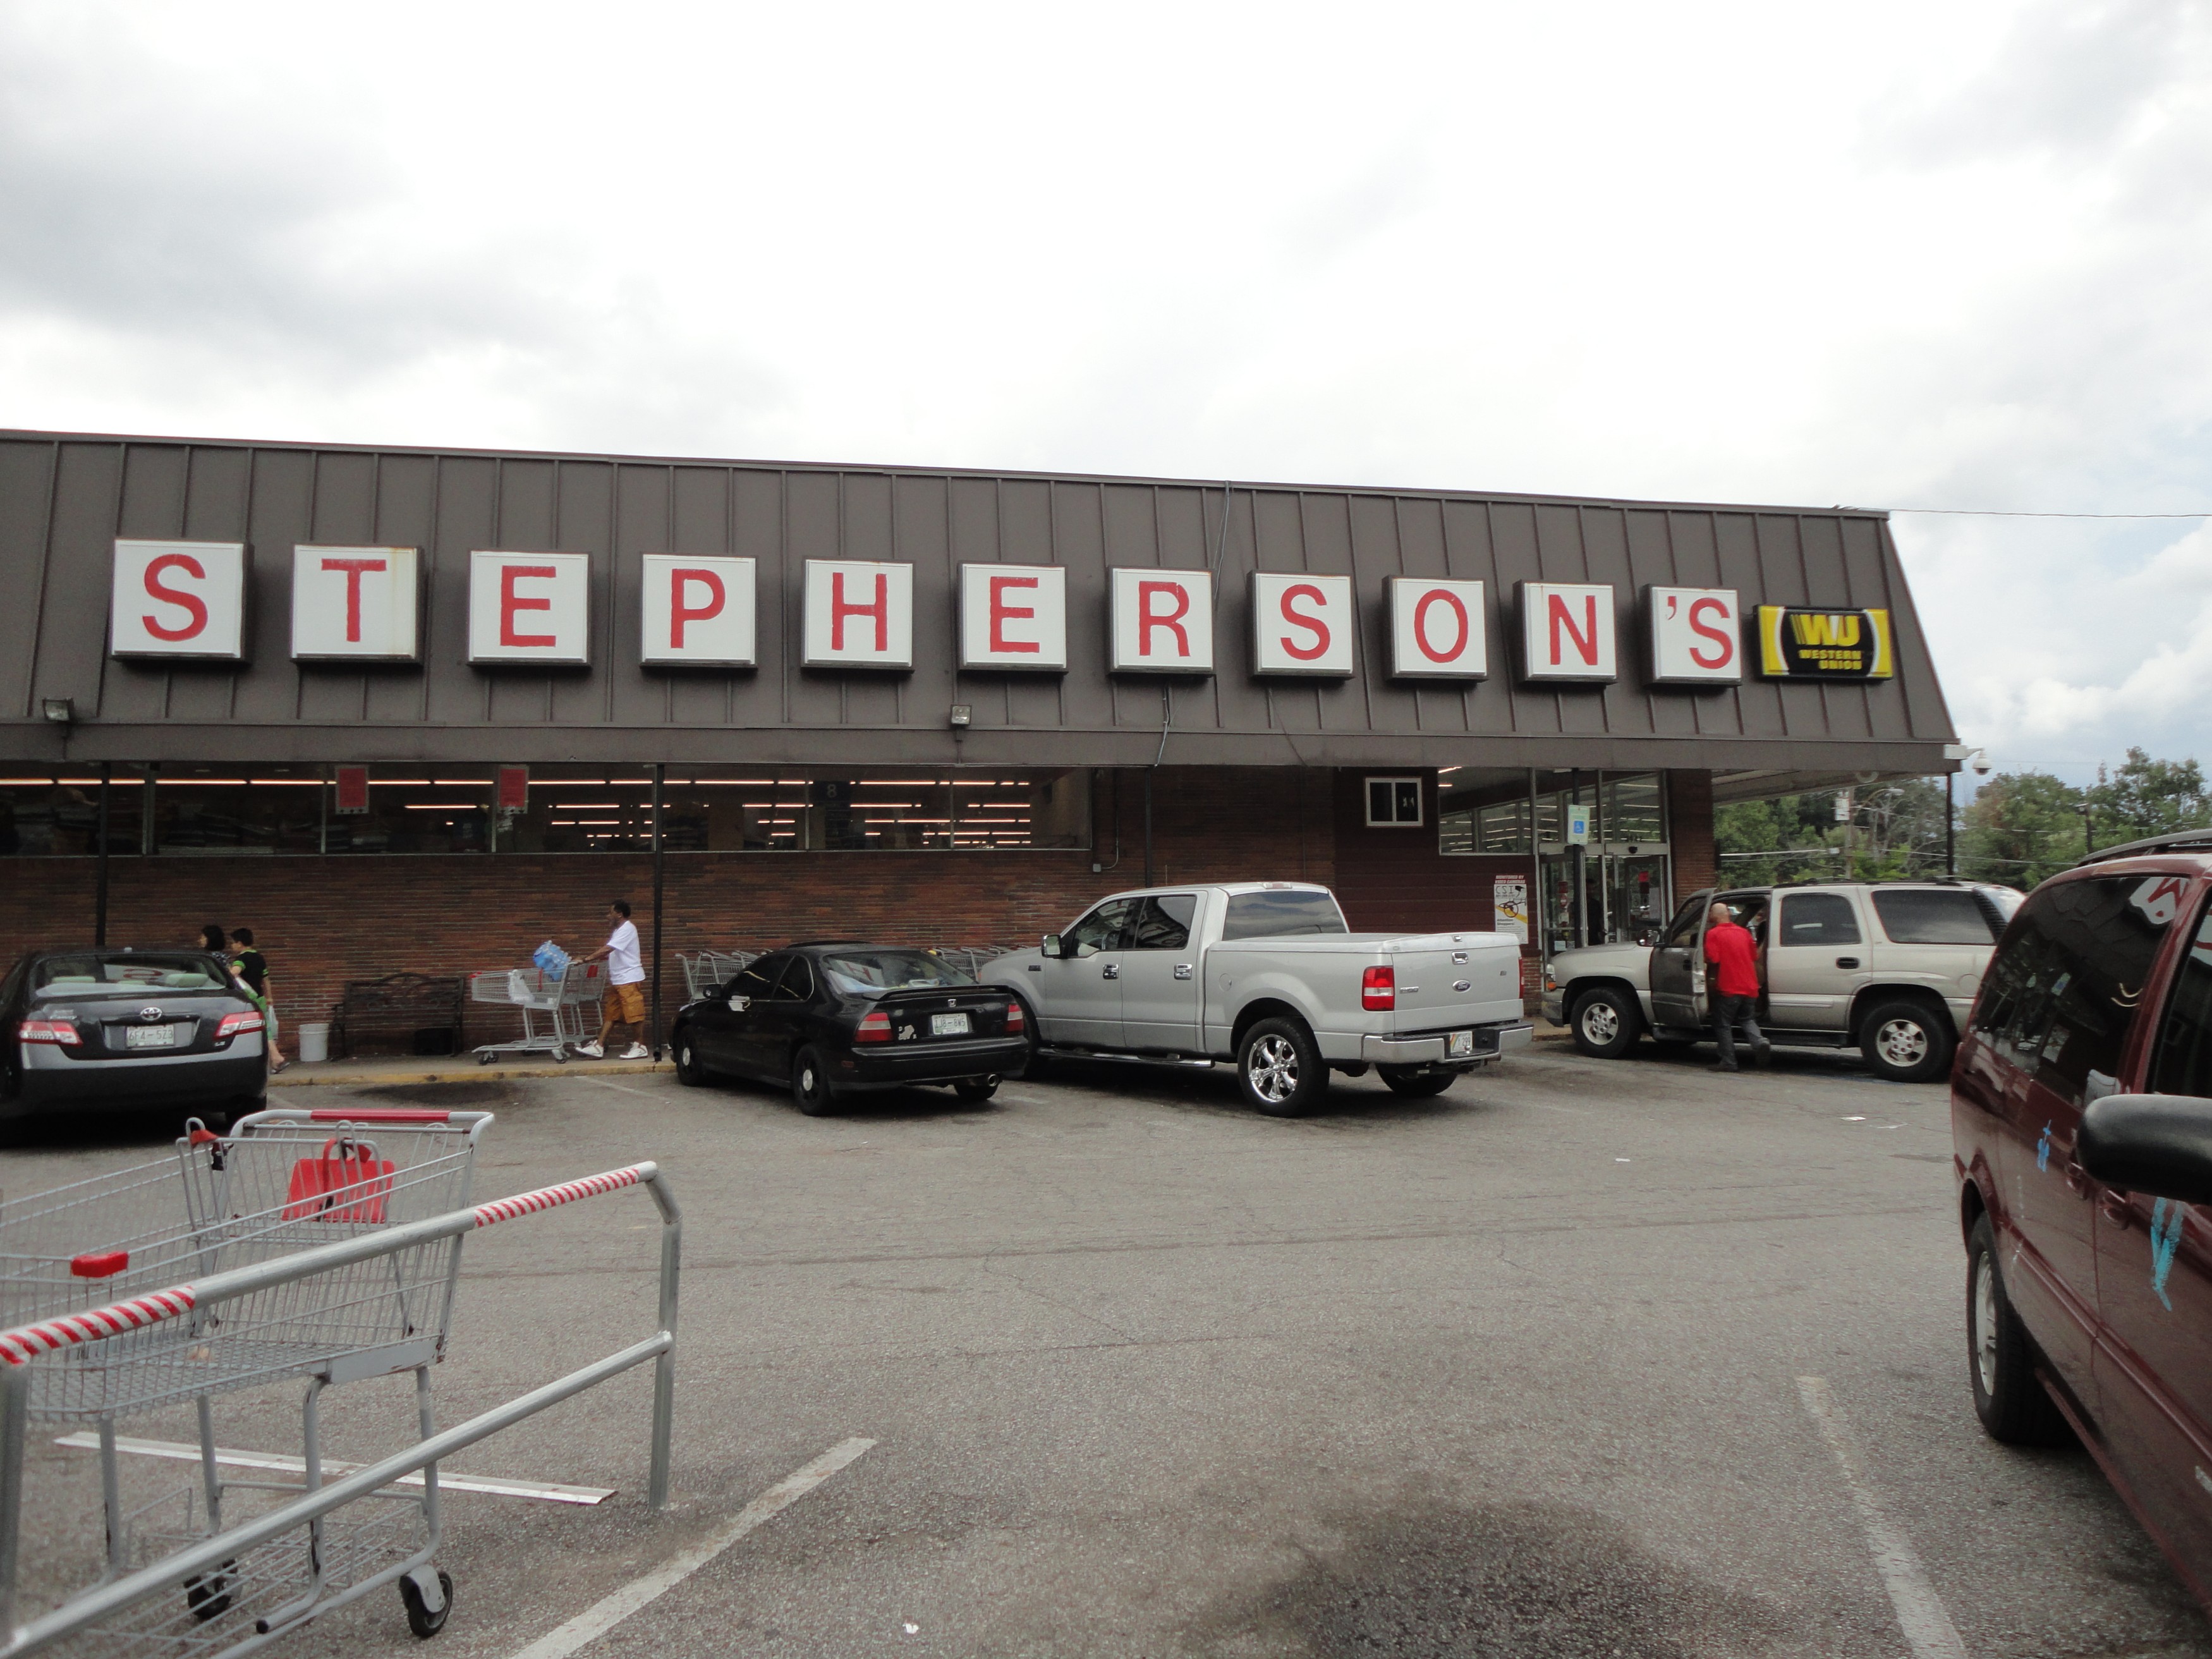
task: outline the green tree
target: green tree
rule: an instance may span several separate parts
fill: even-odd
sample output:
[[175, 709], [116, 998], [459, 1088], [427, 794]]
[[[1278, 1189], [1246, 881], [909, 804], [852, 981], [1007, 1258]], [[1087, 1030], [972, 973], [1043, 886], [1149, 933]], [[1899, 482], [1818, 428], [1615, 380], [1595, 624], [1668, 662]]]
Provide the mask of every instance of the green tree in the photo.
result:
[[1834, 795], [1823, 793], [1722, 805], [1716, 809], [1715, 839], [1722, 884], [1728, 886], [1754, 886], [1840, 874], [1841, 867], [1832, 836]]
[[1964, 812], [1960, 863], [1962, 876], [2029, 890], [2049, 875], [2069, 866], [2082, 855], [2086, 844], [2082, 816], [2083, 793], [2048, 773], [1999, 774], [1984, 782]]
[[2112, 775], [2086, 791], [2098, 844], [2106, 846], [2177, 830], [2212, 825], [2212, 805], [2199, 763], [2194, 759], [2175, 762], [2152, 759], [2142, 748], [2130, 746], [2124, 763]]

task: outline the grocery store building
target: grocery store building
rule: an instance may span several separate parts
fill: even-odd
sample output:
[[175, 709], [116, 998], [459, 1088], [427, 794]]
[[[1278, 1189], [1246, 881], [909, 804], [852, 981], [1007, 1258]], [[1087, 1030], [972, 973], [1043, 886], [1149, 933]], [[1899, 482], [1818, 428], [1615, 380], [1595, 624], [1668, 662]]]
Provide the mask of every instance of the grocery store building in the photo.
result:
[[1716, 802], [1949, 770], [1954, 733], [1885, 518], [1875, 513], [1107, 477], [21, 434], [0, 436], [0, 945], [184, 943], [204, 921], [251, 925], [278, 969], [290, 1018], [315, 1018], [351, 980], [512, 965], [544, 939], [595, 944], [608, 898], [660, 906], [659, 953], [838, 934], [929, 945], [1031, 941], [1116, 888], [1214, 879], [1308, 879], [1334, 886], [1355, 928], [1504, 928], [1525, 934], [1528, 963], [1575, 941], [1633, 938], [1713, 876]]

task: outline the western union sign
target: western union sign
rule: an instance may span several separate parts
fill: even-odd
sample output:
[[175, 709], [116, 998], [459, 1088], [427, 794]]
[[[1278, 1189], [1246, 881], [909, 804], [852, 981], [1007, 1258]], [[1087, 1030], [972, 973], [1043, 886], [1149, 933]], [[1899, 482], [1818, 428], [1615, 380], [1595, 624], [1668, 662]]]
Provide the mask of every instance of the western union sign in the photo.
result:
[[1886, 680], [1893, 675], [1894, 659], [1889, 615], [1886, 609], [1832, 611], [1764, 605], [1757, 609], [1762, 674], [1768, 678], [1853, 680]]

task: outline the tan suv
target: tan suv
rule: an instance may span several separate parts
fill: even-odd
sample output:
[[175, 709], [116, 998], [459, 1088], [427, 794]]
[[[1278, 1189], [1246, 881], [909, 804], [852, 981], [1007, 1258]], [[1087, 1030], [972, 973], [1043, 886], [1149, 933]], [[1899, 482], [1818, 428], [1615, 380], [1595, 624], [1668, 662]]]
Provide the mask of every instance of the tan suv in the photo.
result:
[[1728, 905], [1759, 942], [1761, 988], [1756, 1016], [1763, 1031], [1778, 1046], [1858, 1048], [1875, 1073], [1899, 1081], [1926, 1081], [1944, 1076], [1998, 934], [2023, 898], [2014, 890], [1948, 880], [1826, 883], [1702, 891], [1686, 900], [1655, 946], [1601, 945], [1558, 953], [1547, 966], [1544, 1006], [1547, 1018], [1568, 1024], [1581, 1052], [1602, 1058], [1622, 1055], [1646, 1030], [1659, 1042], [1696, 1041], [1711, 1035], [1702, 937], [1714, 902]]

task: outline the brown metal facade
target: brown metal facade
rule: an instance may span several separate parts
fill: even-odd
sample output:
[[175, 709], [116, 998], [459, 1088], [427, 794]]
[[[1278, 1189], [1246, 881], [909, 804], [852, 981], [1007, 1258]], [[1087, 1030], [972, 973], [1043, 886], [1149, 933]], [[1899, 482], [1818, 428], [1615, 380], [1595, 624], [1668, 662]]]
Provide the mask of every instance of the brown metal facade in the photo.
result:
[[[21, 760], [310, 763], [379, 761], [1148, 765], [1161, 750], [1170, 764], [1711, 769], [1800, 776], [1942, 772], [1954, 732], [1885, 518], [1870, 513], [1118, 478], [9, 433], [0, 446], [0, 750]], [[1761, 603], [1890, 610], [1897, 676], [1873, 684], [1764, 682], [1702, 691], [1646, 685], [1635, 599], [1645, 584], [1735, 587], [1747, 613]], [[160, 667], [110, 659], [106, 635], [113, 543], [118, 537], [246, 542], [253, 549], [250, 665]], [[420, 546], [426, 562], [426, 660], [406, 669], [295, 664], [289, 656], [290, 550], [295, 543]], [[584, 552], [592, 557], [592, 665], [586, 671], [486, 670], [466, 663], [467, 556], [475, 549]], [[640, 556], [665, 551], [759, 559], [759, 666], [750, 672], [651, 671], [638, 665]], [[909, 673], [819, 672], [798, 665], [802, 562], [813, 557], [906, 561], [915, 566], [915, 666]], [[1060, 565], [1069, 571], [1070, 670], [1057, 678], [961, 672], [956, 665], [957, 568], [988, 562]], [[1217, 674], [1170, 684], [1107, 674], [1107, 569], [1128, 564], [1215, 569]], [[1251, 675], [1246, 573], [1255, 569], [1352, 575], [1361, 611], [1360, 672], [1337, 682], [1262, 682]], [[1511, 601], [1519, 580], [1612, 583], [1617, 591], [1621, 678], [1605, 687], [1531, 688], [1515, 680]], [[1461, 687], [1389, 678], [1383, 579], [1398, 574], [1482, 579], [1488, 586], [1491, 679]], [[45, 699], [71, 699], [73, 725], [41, 719]], [[975, 711], [963, 738], [947, 724], [954, 703]]]

